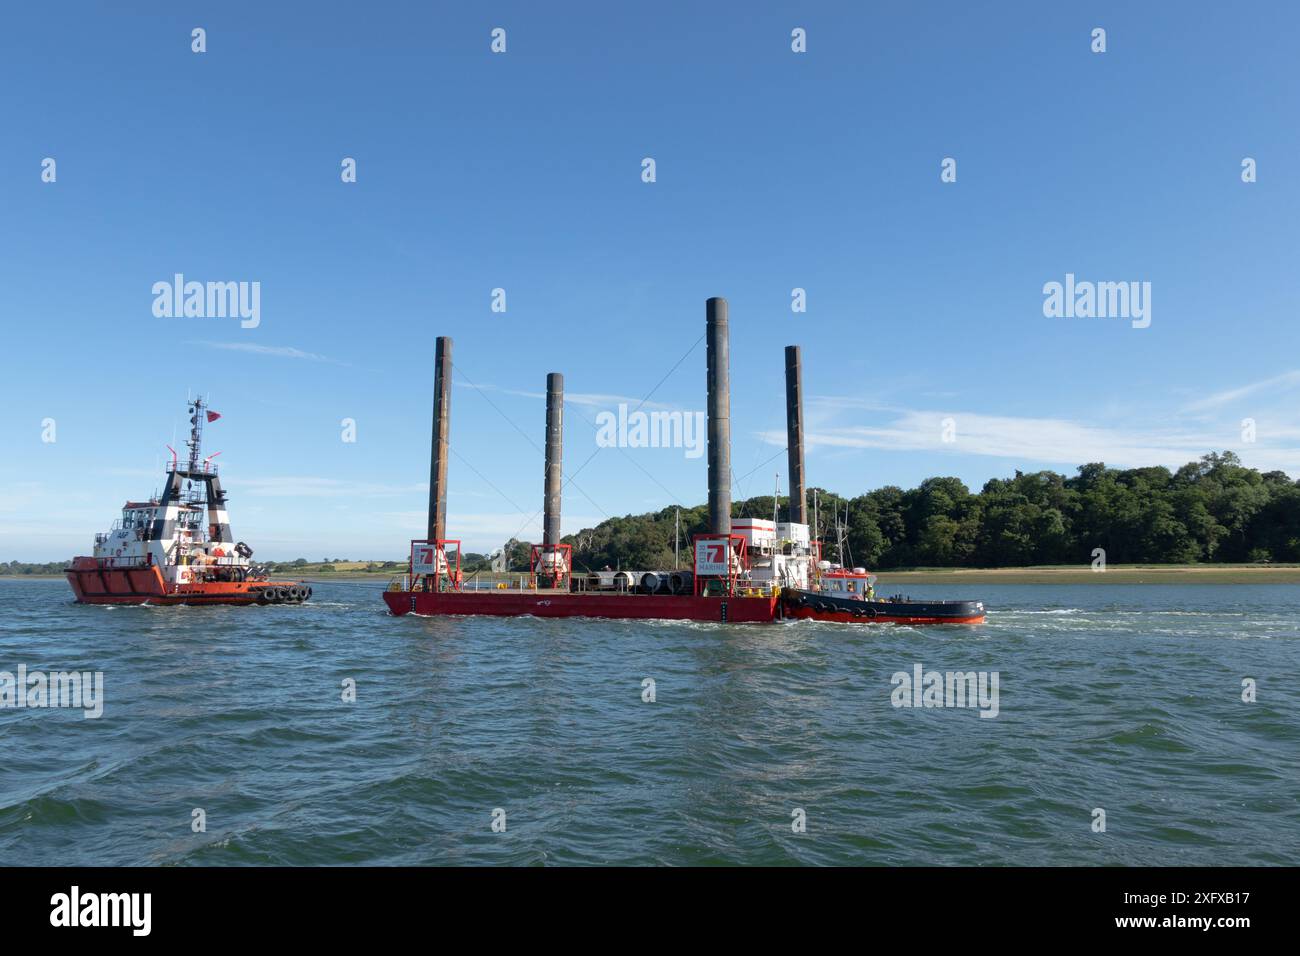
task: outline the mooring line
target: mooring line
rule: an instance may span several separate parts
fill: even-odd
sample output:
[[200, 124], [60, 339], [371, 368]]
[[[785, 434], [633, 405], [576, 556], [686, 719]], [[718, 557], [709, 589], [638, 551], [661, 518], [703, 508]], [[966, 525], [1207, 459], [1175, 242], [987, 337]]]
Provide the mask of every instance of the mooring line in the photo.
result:
[[[694, 351], [706, 337], [702, 334], [671, 368], [639, 402], [633, 411], [639, 410], [653, 395], [658, 389], [681, 365]], [[580, 474], [590, 462], [603, 448], [598, 444], [595, 449], [577, 470], [572, 473], [566, 480], [563, 488], [574, 482], [578, 474]], [[535, 512], [513, 537], [517, 540], [518, 534], [531, 524], [544, 509], [544, 508]], [[604, 509], [600, 509], [598, 505], [598, 510], [605, 514]], [[675, 499], [676, 496], [669, 492], [670, 495]], [[579, 488], [575, 483], [574, 488]], [[605, 517], [609, 518], [608, 513]]]
[[[461, 369], [452, 362], [452, 367], [454, 371], [459, 373], [464, 381], [477, 391], [492, 408], [518, 432], [524, 437], [535, 450], [545, 456], [545, 452], [522, 428], [507, 415], [472, 381], [468, 377]], [[580, 486], [573, 482], [573, 487], [599, 511], [608, 518], [611, 516]], [[520, 513], [524, 513], [524, 509], [514, 503], [506, 496], [497, 489], [499, 494], [509, 502]], [[457, 457], [464, 461], [464, 458], [458, 455]], [[475, 474], [483, 475], [475, 470]], [[528, 519], [530, 523], [534, 519]], [[568, 482], [572, 482], [571, 477]], [[456, 452], [452, 449], [454, 455]]]
[[449, 449], [453, 455], [491, 488], [495, 491], [513, 507], [517, 512], [522, 513], [524, 509], [519, 506], [515, 503], [500, 489], [480, 472], [466, 459], [462, 456], [448, 443]]

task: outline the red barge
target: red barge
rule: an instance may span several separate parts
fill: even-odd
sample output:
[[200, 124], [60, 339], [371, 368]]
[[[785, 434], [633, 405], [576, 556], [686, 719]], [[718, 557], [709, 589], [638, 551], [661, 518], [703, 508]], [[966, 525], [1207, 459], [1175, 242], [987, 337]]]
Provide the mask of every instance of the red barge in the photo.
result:
[[560, 540], [560, 505], [562, 482], [563, 376], [552, 372], [547, 379], [543, 541], [532, 549], [529, 571], [517, 586], [475, 587], [462, 572], [460, 541], [446, 537], [446, 487], [450, 415], [451, 339], [438, 337], [436, 349], [428, 538], [412, 541], [408, 574], [392, 583], [382, 597], [392, 614], [518, 616], [680, 620], [739, 623], [769, 623], [785, 619], [807, 619], [840, 623], [978, 624], [985, 620], [985, 606], [979, 601], [914, 601], [901, 595], [880, 599], [874, 593], [875, 577], [861, 568], [844, 568], [821, 559], [821, 544], [809, 531], [804, 475], [801, 360], [799, 346], [786, 347], [785, 358], [790, 489], [787, 520], [738, 519], [731, 516], [728, 306], [724, 298], [710, 298], [706, 304], [706, 333], [709, 531], [694, 536], [692, 571], [668, 571], [572, 573], [572, 547]]
[[310, 585], [270, 580], [266, 571], [251, 561], [252, 549], [233, 538], [226, 509], [227, 496], [220, 483], [215, 455], [201, 457], [201, 437], [204, 424], [221, 417], [198, 398], [189, 404], [191, 430], [186, 461], [179, 461], [174, 449], [166, 471], [163, 493], [145, 501], [126, 502], [121, 517], [108, 531], [95, 534], [92, 555], [76, 557], [64, 572], [79, 604], [226, 605], [301, 603], [311, 596]]

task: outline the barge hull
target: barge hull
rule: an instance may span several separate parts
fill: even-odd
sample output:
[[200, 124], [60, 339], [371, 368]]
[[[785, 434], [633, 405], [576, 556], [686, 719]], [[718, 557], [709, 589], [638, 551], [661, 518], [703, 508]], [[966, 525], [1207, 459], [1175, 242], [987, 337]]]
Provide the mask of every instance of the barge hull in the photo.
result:
[[820, 597], [811, 606], [778, 597], [717, 597], [553, 592], [453, 591], [434, 592], [397, 590], [384, 592], [384, 599], [392, 614], [427, 616], [530, 616], [551, 618], [582, 617], [610, 619], [687, 620], [706, 622], [767, 623], [783, 619], [805, 619], [855, 624], [879, 623], [925, 625], [984, 623], [984, 608], [976, 602], [916, 602], [907, 604], [884, 602], [843, 602]]
[[428, 616], [443, 615], [533, 616], [550, 618], [583, 617], [612, 619], [681, 620], [740, 623], [769, 623], [778, 617], [778, 597], [708, 597], [664, 595], [575, 593], [563, 592], [385, 591], [384, 599], [391, 612], [398, 616], [411, 613]]

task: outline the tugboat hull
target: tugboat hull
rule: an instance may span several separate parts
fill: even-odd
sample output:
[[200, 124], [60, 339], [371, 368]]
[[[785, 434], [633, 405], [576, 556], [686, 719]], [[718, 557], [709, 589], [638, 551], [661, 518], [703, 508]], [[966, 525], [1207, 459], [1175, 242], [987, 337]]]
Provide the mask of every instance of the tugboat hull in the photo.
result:
[[115, 567], [92, 557], [80, 557], [64, 572], [78, 603], [86, 604], [175, 605], [231, 605], [301, 603], [311, 596], [311, 587], [290, 582], [257, 581], [253, 582], [207, 582], [170, 586], [166, 584], [157, 566]]

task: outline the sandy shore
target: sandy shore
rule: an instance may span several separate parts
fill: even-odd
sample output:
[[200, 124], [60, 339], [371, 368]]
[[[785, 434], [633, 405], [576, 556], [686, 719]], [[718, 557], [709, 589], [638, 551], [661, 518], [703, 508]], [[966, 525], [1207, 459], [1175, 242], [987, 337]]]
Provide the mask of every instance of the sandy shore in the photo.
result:
[[894, 583], [935, 584], [1155, 584], [1186, 585], [1209, 584], [1300, 584], [1300, 565], [1159, 565], [1139, 566], [1109, 566], [1105, 571], [1094, 571], [1089, 567], [1044, 567], [985, 569], [930, 569], [903, 571], [880, 571], [878, 588]]

